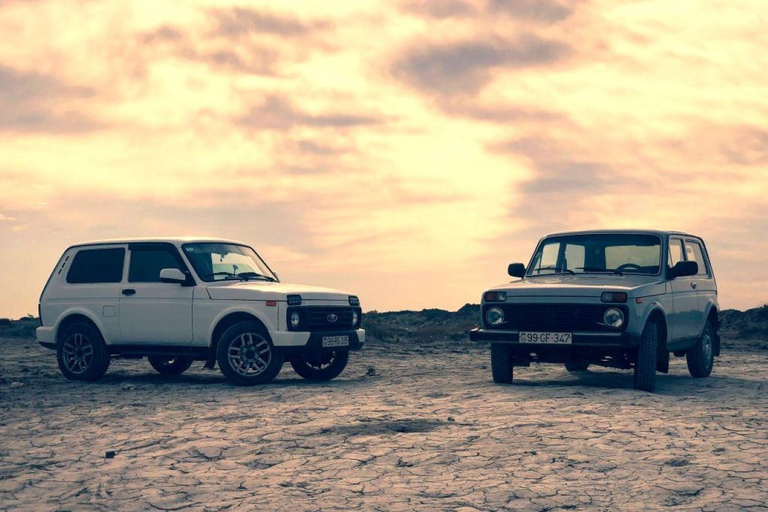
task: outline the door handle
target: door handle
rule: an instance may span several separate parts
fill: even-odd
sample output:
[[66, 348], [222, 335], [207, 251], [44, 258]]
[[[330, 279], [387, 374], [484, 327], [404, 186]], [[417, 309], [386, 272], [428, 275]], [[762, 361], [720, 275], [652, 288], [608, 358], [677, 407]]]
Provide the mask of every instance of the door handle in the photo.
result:
[[698, 288], [697, 287], [697, 283], [695, 282], [691, 282], [691, 287], [694, 289]]
[[123, 295], [129, 296], [137, 294], [135, 289], [123, 289], [122, 292]]

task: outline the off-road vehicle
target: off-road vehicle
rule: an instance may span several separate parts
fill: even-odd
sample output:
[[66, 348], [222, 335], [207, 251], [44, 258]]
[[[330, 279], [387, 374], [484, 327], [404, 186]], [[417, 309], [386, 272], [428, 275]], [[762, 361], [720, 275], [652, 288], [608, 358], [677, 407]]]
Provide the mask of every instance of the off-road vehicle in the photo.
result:
[[714, 359], [720, 352], [717, 287], [705, 244], [701, 238], [686, 233], [670, 231], [631, 230], [571, 232], [548, 235], [541, 239], [527, 268], [521, 262], [509, 265], [508, 274], [519, 279], [493, 288], [482, 295], [482, 327], [470, 331], [471, 340], [490, 342], [493, 380], [498, 383], [512, 383], [514, 366], [527, 366], [532, 362], [563, 363], [568, 371], [579, 373], [594, 365], [634, 370], [634, 388], [647, 391], [654, 391], [657, 371], [668, 373], [670, 353], [680, 357], [685, 356], [690, 374], [698, 378], [710, 376]]
[[362, 313], [358, 297], [349, 293], [323, 288], [282, 283], [262, 258], [249, 246], [234, 241], [185, 238], [170, 238], [95, 242], [71, 246], [61, 256], [42, 293], [39, 307], [42, 326], [37, 329], [37, 339], [43, 346], [56, 350], [60, 370], [68, 379], [92, 381], [102, 378], [113, 358], [147, 358], [154, 369], [163, 374], [182, 374], [195, 360], [204, 361], [207, 368], [214, 368], [217, 361], [223, 376], [236, 385], [264, 384], [275, 378], [287, 359], [300, 376], [312, 380], [330, 380], [339, 375], [346, 366], [350, 350], [359, 350], [365, 342], [365, 331], [360, 328]]

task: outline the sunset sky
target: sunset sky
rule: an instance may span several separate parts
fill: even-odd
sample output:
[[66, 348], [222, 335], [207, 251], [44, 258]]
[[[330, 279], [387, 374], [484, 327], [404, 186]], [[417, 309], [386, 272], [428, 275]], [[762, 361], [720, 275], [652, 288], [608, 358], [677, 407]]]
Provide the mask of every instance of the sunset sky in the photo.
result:
[[602, 1], [510, 0], [209, 2], [50, 0], [0, 0], [0, 318], [35, 313], [39, 294], [60, 253], [75, 241], [132, 236], [196, 235], [232, 238], [252, 244], [285, 281], [326, 285], [359, 293], [367, 310], [454, 308], [479, 300], [483, 289], [506, 280], [507, 263], [528, 260], [536, 242], [545, 233], [566, 229], [645, 227], [689, 230], [706, 238], [719, 283], [723, 308], [754, 308], [768, 299], [768, 2], [755, 1]]

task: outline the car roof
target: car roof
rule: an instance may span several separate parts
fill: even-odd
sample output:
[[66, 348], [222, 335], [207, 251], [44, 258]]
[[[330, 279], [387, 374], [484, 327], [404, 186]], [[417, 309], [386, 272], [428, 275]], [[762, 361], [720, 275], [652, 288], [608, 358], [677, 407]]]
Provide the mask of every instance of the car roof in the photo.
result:
[[175, 245], [179, 245], [185, 243], [227, 243], [239, 245], [249, 245], [238, 241], [211, 237], [177, 236], [179, 237], [156, 237], [134, 238], [107, 239], [76, 243], [70, 246], [70, 248], [100, 245], [109, 245], [139, 243], [170, 243]]
[[547, 234], [544, 238], [556, 236], [573, 235], [606, 234], [645, 234], [662, 236], [671, 235], [690, 236], [688, 237], [701, 238], [686, 232], [673, 230], [643, 229], [602, 229], [598, 230], [568, 231]]

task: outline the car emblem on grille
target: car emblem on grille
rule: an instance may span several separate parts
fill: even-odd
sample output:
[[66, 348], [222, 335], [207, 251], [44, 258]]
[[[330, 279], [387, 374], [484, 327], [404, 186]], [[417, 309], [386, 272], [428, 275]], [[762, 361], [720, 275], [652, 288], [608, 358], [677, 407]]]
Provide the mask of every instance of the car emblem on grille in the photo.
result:
[[334, 323], [338, 321], [338, 316], [335, 314], [332, 313], [328, 315], [327, 318], [328, 323]]

